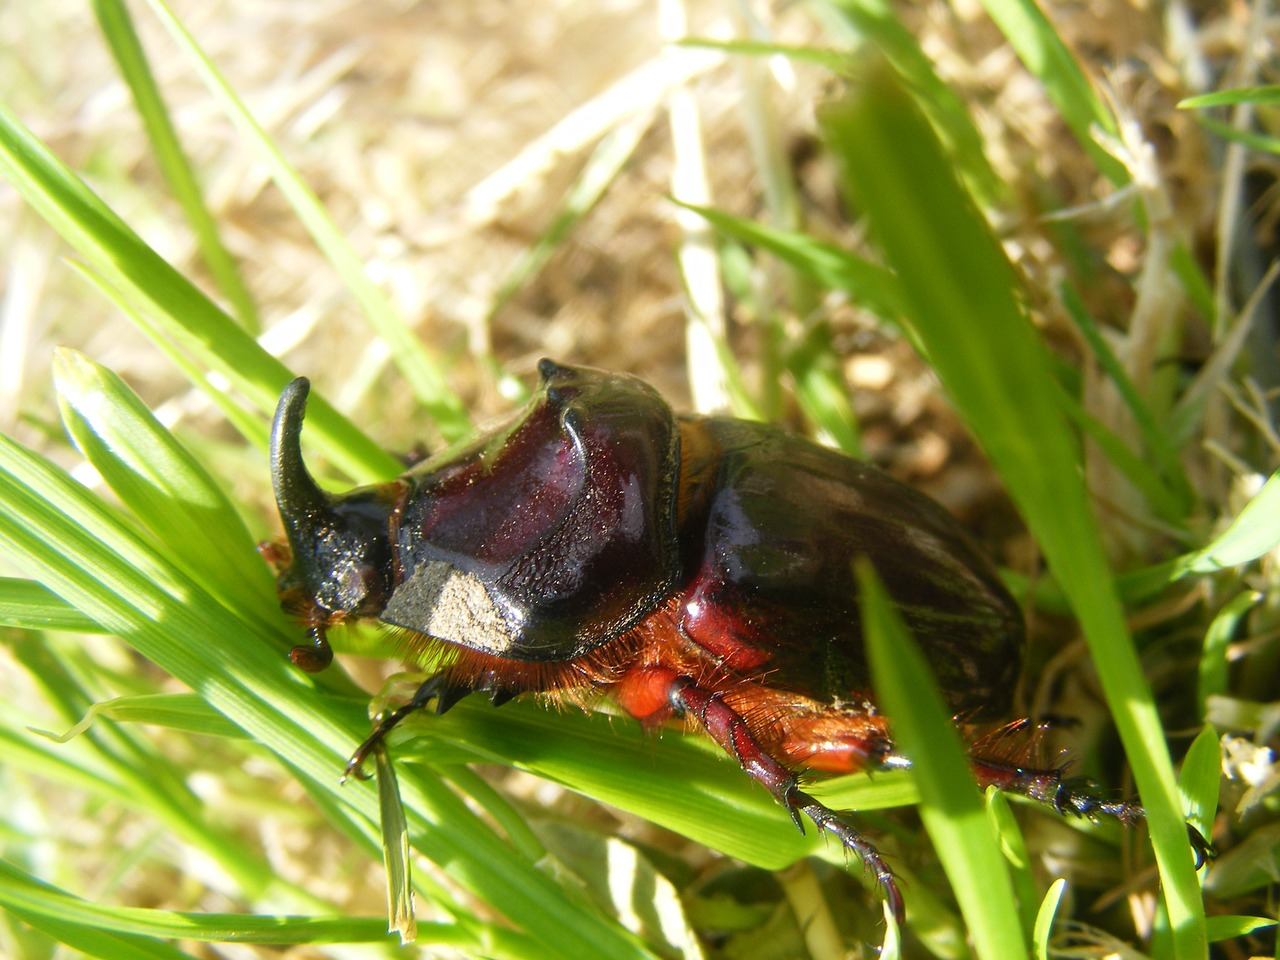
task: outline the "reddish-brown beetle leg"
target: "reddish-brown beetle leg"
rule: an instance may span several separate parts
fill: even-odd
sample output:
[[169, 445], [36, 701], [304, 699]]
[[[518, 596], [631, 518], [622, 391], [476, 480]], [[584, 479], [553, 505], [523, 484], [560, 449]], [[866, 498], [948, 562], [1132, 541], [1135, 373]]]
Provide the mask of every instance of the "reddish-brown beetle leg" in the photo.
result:
[[[1063, 815], [1073, 815], [1095, 821], [1103, 814], [1128, 825], [1133, 825], [1145, 819], [1145, 810], [1137, 799], [1108, 800], [1101, 797], [1098, 783], [1088, 776], [1062, 778], [1062, 768], [1029, 768], [979, 757], [971, 757], [971, 766], [980, 784], [985, 787], [991, 785], [1005, 791], [1022, 795], [1050, 806]], [[1196, 870], [1217, 856], [1215, 847], [1193, 825], [1187, 824], [1188, 836], [1195, 855]]]
[[396, 709], [381, 715], [373, 731], [357, 749], [346, 764], [341, 782], [345, 782], [350, 777], [363, 780], [370, 778], [362, 769], [365, 760], [401, 721], [419, 710], [425, 709], [432, 700], [436, 701], [435, 713], [443, 714], [465, 696], [474, 691], [471, 687], [450, 682], [444, 674], [435, 674], [421, 684], [409, 702]]
[[799, 789], [796, 775], [764, 750], [752, 734], [743, 718], [718, 695], [698, 687], [689, 677], [677, 677], [669, 689], [669, 701], [677, 711], [694, 716], [714, 741], [736, 758], [747, 773], [766, 788], [785, 808], [798, 828], [804, 833], [802, 813], [819, 828], [834, 837], [847, 849], [856, 854], [871, 871], [884, 891], [886, 899], [900, 925], [905, 919], [904, 903], [894, 875], [875, 847], [830, 809]]

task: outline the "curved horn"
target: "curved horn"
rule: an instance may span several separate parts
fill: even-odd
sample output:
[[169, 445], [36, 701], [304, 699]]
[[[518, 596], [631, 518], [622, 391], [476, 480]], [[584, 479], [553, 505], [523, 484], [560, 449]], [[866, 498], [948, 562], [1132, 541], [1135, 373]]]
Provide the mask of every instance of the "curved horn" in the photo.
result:
[[294, 541], [299, 528], [313, 526], [317, 516], [329, 512], [332, 506], [330, 497], [315, 483], [302, 458], [300, 439], [310, 381], [301, 377], [292, 381], [282, 393], [273, 422], [270, 444], [271, 473], [277, 505], [290, 540]]

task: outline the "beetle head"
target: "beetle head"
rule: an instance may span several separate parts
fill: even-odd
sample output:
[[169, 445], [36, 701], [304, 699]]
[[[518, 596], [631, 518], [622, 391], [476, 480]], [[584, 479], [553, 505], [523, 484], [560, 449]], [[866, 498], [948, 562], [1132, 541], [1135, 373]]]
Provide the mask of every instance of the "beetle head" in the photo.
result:
[[299, 442], [310, 383], [306, 378], [292, 380], [281, 396], [273, 423], [270, 451], [273, 487], [289, 548], [276, 582], [284, 609], [315, 630], [317, 646], [324, 647], [322, 628], [345, 618], [374, 616], [383, 608], [389, 588], [391, 557], [388, 528], [397, 488], [395, 484], [359, 488], [337, 497], [324, 491], [314, 481], [303, 460]]

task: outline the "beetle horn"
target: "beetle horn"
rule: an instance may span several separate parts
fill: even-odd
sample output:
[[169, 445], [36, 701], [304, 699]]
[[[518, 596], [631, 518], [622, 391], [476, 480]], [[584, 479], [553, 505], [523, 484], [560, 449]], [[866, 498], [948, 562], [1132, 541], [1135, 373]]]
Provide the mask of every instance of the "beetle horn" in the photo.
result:
[[291, 382], [282, 393], [273, 422], [270, 444], [270, 455], [273, 486], [278, 508], [291, 544], [296, 545], [299, 534], [315, 525], [320, 517], [332, 510], [332, 500], [314, 481], [302, 458], [300, 438], [310, 384], [307, 378], [299, 377]]

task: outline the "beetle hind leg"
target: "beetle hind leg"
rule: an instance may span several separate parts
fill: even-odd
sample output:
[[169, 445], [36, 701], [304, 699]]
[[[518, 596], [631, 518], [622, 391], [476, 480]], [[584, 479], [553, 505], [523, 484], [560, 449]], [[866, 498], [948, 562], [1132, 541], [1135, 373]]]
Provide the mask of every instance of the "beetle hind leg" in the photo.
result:
[[900, 925], [905, 917], [904, 902], [893, 873], [873, 844], [851, 827], [834, 811], [801, 790], [795, 772], [771, 755], [753, 734], [746, 720], [724, 700], [721, 694], [700, 687], [689, 677], [676, 677], [669, 683], [668, 696], [671, 707], [678, 712], [693, 716], [713, 740], [734, 757], [751, 777], [764, 786], [785, 808], [798, 828], [804, 833], [802, 814], [809, 819], [822, 831], [837, 839], [842, 846], [859, 857], [884, 891], [885, 898]]
[[[1110, 817], [1126, 825], [1133, 825], [1145, 820], [1145, 811], [1139, 800], [1132, 798], [1116, 800], [1105, 798], [1098, 783], [1089, 776], [1064, 777], [1065, 767], [1031, 767], [971, 754], [970, 765], [980, 785], [984, 787], [993, 785], [1004, 791], [1018, 794], [1052, 807], [1060, 814], [1082, 817], [1096, 822], [1101, 816]], [[1195, 857], [1196, 870], [1218, 855], [1212, 842], [1204, 837], [1196, 827], [1188, 822], [1187, 832]]]

